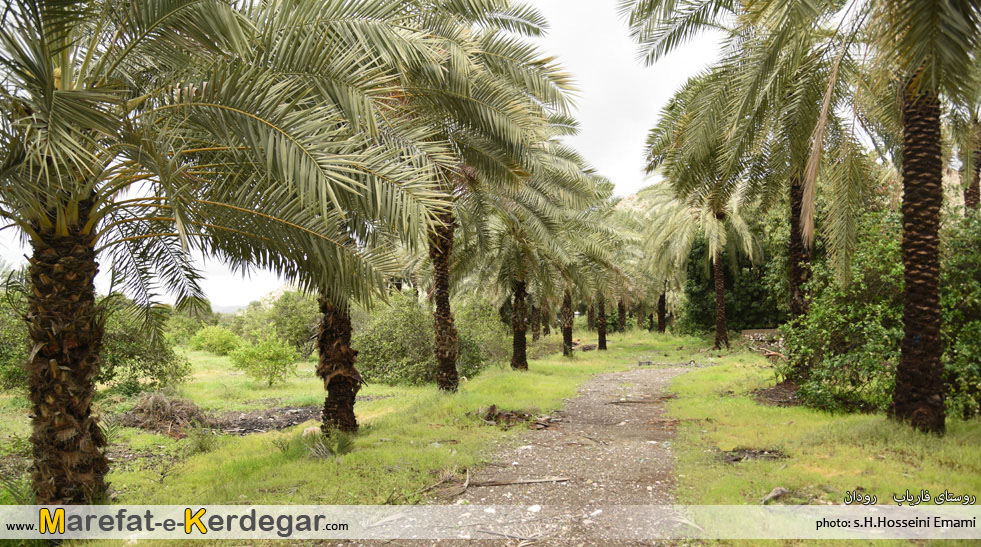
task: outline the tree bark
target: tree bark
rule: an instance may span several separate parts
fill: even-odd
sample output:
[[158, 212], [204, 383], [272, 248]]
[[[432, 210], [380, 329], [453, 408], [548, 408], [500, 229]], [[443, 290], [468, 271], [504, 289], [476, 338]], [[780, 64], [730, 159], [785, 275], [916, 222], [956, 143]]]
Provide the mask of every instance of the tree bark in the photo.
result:
[[434, 319], [435, 345], [435, 355], [437, 364], [436, 381], [438, 387], [441, 391], [456, 392], [459, 382], [459, 376], [456, 364], [458, 353], [458, 337], [450, 304], [450, 259], [452, 252], [455, 227], [455, 220], [452, 213], [444, 213], [439, 217], [443, 224], [435, 226], [429, 235], [429, 253], [434, 269], [434, 282], [433, 297], [435, 306]]
[[716, 309], [716, 326], [715, 349], [730, 348], [726, 322], [724, 295], [724, 274], [722, 264], [722, 252], [720, 250], [716, 252], [713, 263]]
[[543, 303], [541, 310], [542, 310], [542, 327], [543, 335], [547, 337], [551, 334], [551, 318], [548, 305]]
[[536, 306], [533, 305], [531, 308], [531, 314], [530, 319], [531, 323], [532, 337], [533, 342], [539, 340], [541, 336], [541, 322], [540, 309]]
[[94, 380], [100, 370], [100, 353], [104, 331], [99, 307], [95, 299], [94, 279], [98, 270], [93, 235], [78, 233], [78, 227], [88, 221], [91, 203], [84, 203], [79, 222], [67, 237], [41, 233], [41, 239], [32, 241], [32, 255], [29, 261], [29, 274], [32, 287], [28, 297], [28, 330], [34, 349], [29, 364], [33, 462], [31, 472], [36, 503], [45, 505], [98, 503], [105, 497], [108, 461], [104, 453], [106, 443], [91, 405], [95, 392]]
[[607, 321], [605, 307], [605, 298], [601, 295], [598, 300], [598, 314], [597, 321], [598, 343], [598, 350], [607, 350]]
[[975, 150], [973, 153], [973, 171], [969, 185], [965, 188], [964, 195], [965, 207], [967, 211], [978, 210], [981, 205], [981, 150]]
[[904, 269], [904, 336], [901, 346], [901, 358], [896, 373], [896, 383], [889, 415], [897, 420], [910, 423], [917, 430], [945, 433], [945, 415], [942, 355], [941, 324], [942, 320], [939, 297], [939, 242], [938, 231], [943, 198], [940, 105], [937, 93], [924, 92], [912, 97], [908, 87], [903, 96], [903, 158], [902, 163], [904, 194], [902, 206], [903, 228], [902, 250]]
[[593, 306], [589, 305], [587, 309], [587, 331], [595, 331], [597, 327], [596, 320], [596, 312]]
[[654, 319], [654, 315], [655, 314], [651, 313], [648, 316], [648, 332], [651, 333], [654, 331], [655, 327]]
[[317, 342], [319, 360], [316, 373], [323, 380], [327, 396], [323, 407], [321, 431], [328, 436], [334, 431], [353, 433], [359, 429], [354, 410], [356, 395], [364, 382], [355, 367], [357, 351], [352, 349], [350, 345], [352, 331], [350, 317], [347, 311], [339, 308], [325, 297], [321, 296], [319, 303], [322, 316], [318, 331]]
[[806, 315], [808, 308], [808, 300], [804, 286], [809, 281], [810, 275], [810, 254], [804, 243], [801, 215], [804, 190], [804, 184], [799, 178], [795, 177], [791, 179], [790, 192], [790, 223], [789, 256], [790, 263], [789, 304], [791, 320]]
[[666, 330], [666, 294], [662, 292], [658, 299], [657, 314], [657, 329], [659, 333], [664, 333]]
[[638, 304], [636, 311], [636, 326], [638, 330], [642, 330], [644, 321], [644, 304]]
[[618, 315], [618, 332], [622, 333], [626, 331], [626, 307], [622, 299], [619, 299], [617, 307]]
[[527, 294], [526, 289], [526, 283], [523, 281], [515, 281], [513, 285], [514, 295], [514, 299], [512, 307], [512, 323], [513, 339], [511, 365], [512, 369], [526, 371], [528, 367], [526, 349], [526, 317], [527, 309], [526, 298]]
[[572, 306], [572, 297], [570, 289], [566, 289], [560, 314], [560, 318], [563, 341], [563, 356], [570, 357], [573, 355], [572, 342], [574, 316]]

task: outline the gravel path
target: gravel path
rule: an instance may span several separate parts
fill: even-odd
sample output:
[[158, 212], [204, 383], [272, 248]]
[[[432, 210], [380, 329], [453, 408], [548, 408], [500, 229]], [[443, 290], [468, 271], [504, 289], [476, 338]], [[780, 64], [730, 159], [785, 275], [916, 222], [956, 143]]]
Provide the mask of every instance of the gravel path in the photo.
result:
[[[461, 494], [438, 494], [429, 504], [442, 505], [516, 506], [521, 517], [516, 521], [499, 514], [487, 514], [483, 522], [508, 524], [509, 538], [477, 532], [470, 540], [439, 540], [327, 542], [331, 545], [426, 545], [455, 546], [472, 545], [529, 547], [602, 545], [606, 546], [653, 545], [654, 541], [639, 542], [620, 539], [618, 528], [624, 524], [604, 514], [603, 507], [622, 505], [672, 505], [673, 463], [671, 448], [675, 422], [664, 418], [664, 401], [673, 397], [667, 390], [673, 377], [692, 369], [689, 365], [644, 367], [622, 372], [597, 375], [582, 385], [577, 396], [568, 401], [564, 409], [550, 414], [563, 420], [543, 430], [529, 430], [518, 439], [502, 442], [487, 465], [469, 472], [471, 485], [489, 482], [563, 477], [569, 480], [560, 482], [495, 486], [471, 486]], [[446, 490], [459, 493], [459, 484]]]
[[[487, 466], [472, 473], [471, 482], [559, 477], [568, 477], [568, 482], [469, 488], [462, 496], [438, 503], [467, 503], [477, 505], [510, 505], [541, 506], [539, 519], [528, 524], [521, 536], [535, 539], [534, 545], [632, 545], [640, 543], [618, 540], [617, 523], [595, 512], [603, 505], [655, 505], [672, 503], [671, 489], [673, 484], [671, 442], [675, 424], [663, 417], [664, 400], [671, 397], [666, 391], [672, 378], [690, 369], [680, 366], [644, 368], [596, 376], [582, 385], [578, 396], [568, 402], [565, 409], [559, 413], [563, 420], [559, 426], [540, 431], [528, 431], [518, 445], [503, 447]], [[530, 540], [505, 540], [505, 543], [532, 545]]]

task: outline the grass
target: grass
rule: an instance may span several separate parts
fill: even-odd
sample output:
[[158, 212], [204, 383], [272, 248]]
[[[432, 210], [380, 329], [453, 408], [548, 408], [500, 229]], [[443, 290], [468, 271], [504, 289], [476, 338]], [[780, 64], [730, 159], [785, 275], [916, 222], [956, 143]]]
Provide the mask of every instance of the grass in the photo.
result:
[[[778, 501], [786, 504], [843, 503], [846, 490], [861, 489], [878, 497], [878, 504], [893, 504], [893, 494], [926, 490], [936, 495], [947, 489], [956, 494], [981, 494], [981, 421], [947, 420], [947, 434], [943, 437], [918, 433], [879, 414], [839, 415], [801, 407], [772, 407], [755, 402], [751, 391], [775, 384], [774, 368], [761, 357], [748, 352], [735, 352], [718, 359], [719, 365], [694, 371], [676, 378], [672, 387], [679, 397], [669, 402], [668, 415], [680, 421], [675, 441], [677, 503], [699, 505], [758, 504], [774, 487], [784, 487], [792, 492]], [[719, 453], [742, 448], [780, 450], [787, 459], [724, 463]]]
[[[637, 333], [611, 338], [611, 350], [605, 354], [585, 353], [570, 361], [557, 354], [531, 361], [528, 373], [518, 373], [496, 365], [465, 383], [455, 395], [440, 394], [434, 387], [367, 386], [359, 394], [381, 398], [357, 404], [356, 411], [362, 426], [351, 452], [335, 458], [312, 458], [303, 450], [281, 450], [314, 421], [279, 432], [222, 438], [217, 450], [190, 455], [179, 464], [179, 469], [168, 469], [162, 478], [159, 469], [128, 469], [111, 473], [109, 480], [120, 494], [117, 503], [179, 504], [184, 502], [273, 504], [286, 503], [351, 504], [410, 503], [418, 499], [412, 494], [437, 481], [444, 473], [460, 473], [479, 464], [492, 454], [491, 447], [515, 434], [481, 423], [474, 411], [490, 405], [533, 413], [545, 413], [562, 406], [563, 400], [574, 395], [579, 385], [594, 374], [626, 369], [653, 351], [679, 359], [696, 341], [671, 337], [652, 345], [650, 335]], [[312, 365], [301, 366], [301, 375], [284, 385], [267, 388], [235, 373], [226, 359], [199, 353], [190, 354], [195, 371], [193, 380], [179, 392], [209, 410], [244, 410], [261, 406], [319, 404], [323, 398], [323, 387], [313, 375]], [[165, 448], [186, 442], [127, 430], [126, 443]]]
[[[369, 504], [418, 502], [418, 492], [447, 475], [480, 465], [492, 455], [497, 444], [511, 442], [517, 432], [484, 425], [473, 411], [494, 404], [512, 410], [543, 414], [560, 407], [591, 375], [628, 369], [640, 361], [683, 363], [693, 359], [706, 366], [675, 378], [672, 389], [679, 397], [668, 402], [668, 414], [679, 421], [673, 451], [676, 456], [676, 499], [679, 504], [756, 504], [777, 485], [791, 491], [779, 503], [842, 503], [845, 491], [860, 487], [883, 503], [892, 503], [892, 495], [906, 490], [981, 494], [981, 421], [948, 420], [948, 434], [942, 438], [913, 432], [878, 415], [837, 415], [801, 407], [781, 408], [762, 405], [753, 399], [752, 391], [775, 383], [774, 368], [761, 357], [748, 351], [715, 352], [704, 339], [634, 333], [610, 336], [610, 352], [577, 353], [571, 361], [554, 352], [557, 334], [533, 349], [529, 372], [521, 374], [496, 365], [462, 385], [459, 394], [443, 395], [431, 387], [366, 386], [360, 393], [374, 398], [355, 406], [362, 428], [342, 454], [332, 456], [329, 450], [314, 458], [300, 435], [313, 421], [279, 432], [207, 439], [199, 436], [181, 440], [126, 427], [120, 431], [118, 443], [133, 452], [163, 456], [153, 466], [130, 462], [115, 464], [109, 478], [120, 503], [159, 504]], [[321, 404], [324, 391], [309, 362], [301, 363], [299, 376], [272, 388], [250, 380], [233, 369], [228, 359], [192, 351], [193, 379], [177, 391], [208, 411], [241, 411], [280, 406]], [[0, 436], [24, 440], [28, 434], [27, 407], [21, 397], [0, 392]], [[780, 450], [786, 459], [725, 463], [719, 454], [740, 448]], [[132, 399], [112, 398], [98, 402], [105, 409], [120, 410], [132, 405]], [[0, 491], [0, 503], [9, 503], [9, 496]]]

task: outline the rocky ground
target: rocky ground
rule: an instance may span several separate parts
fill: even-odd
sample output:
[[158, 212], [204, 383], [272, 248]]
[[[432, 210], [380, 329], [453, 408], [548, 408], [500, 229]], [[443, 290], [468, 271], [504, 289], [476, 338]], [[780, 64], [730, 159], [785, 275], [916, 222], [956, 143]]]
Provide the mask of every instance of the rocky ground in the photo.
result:
[[[515, 443], [501, 444], [488, 465], [470, 472], [466, 488], [459, 484], [438, 490], [431, 504], [502, 505], [523, 507], [525, 516], [519, 526], [510, 528], [508, 534], [476, 533], [465, 544], [512, 545], [644, 545], [654, 543], [624, 540], [620, 529], [623, 523], [609, 515], [609, 506], [671, 504], [673, 480], [671, 444], [676, 422], [664, 417], [664, 401], [673, 397], [667, 390], [671, 379], [689, 369], [691, 364], [673, 366], [639, 367], [630, 371], [599, 375], [586, 382], [561, 412], [553, 413], [548, 428], [528, 431]], [[462, 540], [411, 542], [415, 544], [463, 545]], [[487, 523], [500, 523], [494, 513], [487, 513]], [[374, 544], [389, 544], [397, 542], [367, 542]]]

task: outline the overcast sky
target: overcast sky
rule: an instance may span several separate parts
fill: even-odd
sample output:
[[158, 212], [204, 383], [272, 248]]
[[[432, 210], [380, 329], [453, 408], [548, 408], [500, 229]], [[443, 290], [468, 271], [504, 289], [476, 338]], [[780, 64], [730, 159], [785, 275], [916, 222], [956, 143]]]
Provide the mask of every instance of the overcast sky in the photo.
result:
[[[637, 48], [628, 35], [625, 25], [616, 15], [617, 0], [530, 0], [548, 17], [551, 32], [539, 42], [547, 54], [555, 56], [574, 77], [579, 90], [576, 115], [581, 125], [580, 135], [569, 140], [598, 172], [615, 183], [617, 195], [631, 195], [645, 184], [643, 170], [643, 147], [648, 130], [656, 124], [660, 109], [685, 80], [710, 64], [718, 56], [718, 36], [708, 36], [698, 39], [652, 67], [646, 67], [637, 57]], [[203, 287], [216, 309], [221, 310], [244, 306], [281, 286], [281, 281], [273, 274], [261, 272], [244, 279], [213, 260], [202, 264], [205, 277]], [[7, 263], [18, 265], [24, 262], [25, 251], [10, 229], [0, 233], [0, 252]], [[101, 274], [96, 286], [102, 291], [107, 290], [108, 282]]]

